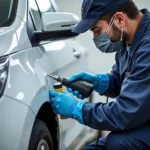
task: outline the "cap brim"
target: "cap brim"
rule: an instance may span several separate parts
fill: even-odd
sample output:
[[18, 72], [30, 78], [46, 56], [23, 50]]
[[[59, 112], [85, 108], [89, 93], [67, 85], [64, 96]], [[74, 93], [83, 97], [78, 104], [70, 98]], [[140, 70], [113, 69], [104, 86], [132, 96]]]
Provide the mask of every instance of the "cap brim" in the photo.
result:
[[89, 30], [94, 24], [97, 20], [99, 18], [93, 18], [91, 19], [81, 20], [75, 27], [72, 31], [72, 32], [76, 33], [80, 33], [78, 34], [83, 33]]

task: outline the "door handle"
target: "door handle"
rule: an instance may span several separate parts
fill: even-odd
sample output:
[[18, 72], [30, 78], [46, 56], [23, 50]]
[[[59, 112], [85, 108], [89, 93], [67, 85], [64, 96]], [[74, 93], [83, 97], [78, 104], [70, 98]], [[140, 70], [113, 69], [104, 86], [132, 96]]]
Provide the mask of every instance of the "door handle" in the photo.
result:
[[73, 50], [74, 54], [74, 58], [75, 56], [78, 60], [81, 56], [81, 52], [76, 50]]
[[78, 51], [76, 51], [75, 53], [74, 51], [74, 56], [79, 59], [81, 55], [82, 54]]

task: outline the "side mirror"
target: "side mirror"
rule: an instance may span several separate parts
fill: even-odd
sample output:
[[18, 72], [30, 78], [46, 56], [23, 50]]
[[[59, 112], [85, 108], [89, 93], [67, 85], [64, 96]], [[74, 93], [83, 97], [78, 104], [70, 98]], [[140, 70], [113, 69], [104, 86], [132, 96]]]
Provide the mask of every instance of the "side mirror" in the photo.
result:
[[78, 34], [72, 32], [72, 30], [79, 21], [79, 17], [75, 15], [70, 13], [54, 12], [51, 12], [47, 13], [43, 13], [42, 16], [42, 31], [38, 31], [34, 33], [34, 35], [36, 42], [38, 42], [46, 40], [53, 40], [62, 39], [71, 38], [77, 36]]
[[53, 12], [49, 13], [46, 13], [42, 14], [42, 25], [43, 31], [57, 31], [68, 30], [72, 30], [79, 21], [79, 17], [76, 16], [76, 15], [69, 13]]

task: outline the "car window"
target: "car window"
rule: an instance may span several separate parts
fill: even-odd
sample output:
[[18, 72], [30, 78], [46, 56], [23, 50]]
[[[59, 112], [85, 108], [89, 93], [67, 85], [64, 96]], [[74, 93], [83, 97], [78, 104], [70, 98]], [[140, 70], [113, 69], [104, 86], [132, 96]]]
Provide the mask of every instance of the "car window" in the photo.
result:
[[0, 0], [0, 26], [9, 26], [14, 20], [16, 13], [17, 4], [18, 4], [17, 0]]
[[47, 12], [55, 12], [55, 10], [50, 0], [29, 0], [29, 4], [32, 15], [32, 19], [33, 18], [36, 29], [37, 30], [42, 30], [41, 15], [42, 13]]

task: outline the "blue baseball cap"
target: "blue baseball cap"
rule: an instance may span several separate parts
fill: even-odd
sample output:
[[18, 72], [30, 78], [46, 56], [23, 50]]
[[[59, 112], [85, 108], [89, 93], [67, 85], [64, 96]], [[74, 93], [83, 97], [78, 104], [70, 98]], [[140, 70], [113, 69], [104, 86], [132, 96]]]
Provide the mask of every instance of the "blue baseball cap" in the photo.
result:
[[111, 12], [120, 7], [128, 1], [129, 0], [84, 0], [82, 6], [82, 11], [81, 9], [82, 15], [82, 19], [75, 27], [72, 31], [72, 32], [79, 33], [83, 33], [90, 29], [99, 18]]

